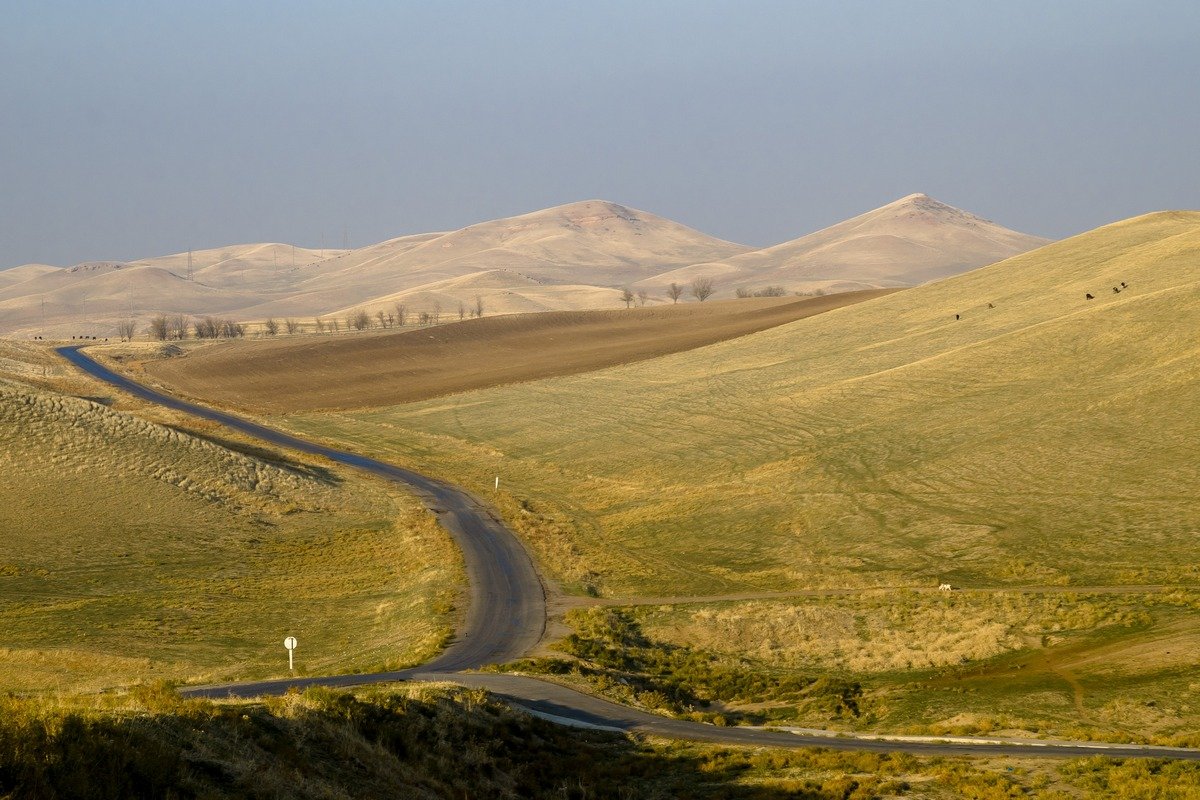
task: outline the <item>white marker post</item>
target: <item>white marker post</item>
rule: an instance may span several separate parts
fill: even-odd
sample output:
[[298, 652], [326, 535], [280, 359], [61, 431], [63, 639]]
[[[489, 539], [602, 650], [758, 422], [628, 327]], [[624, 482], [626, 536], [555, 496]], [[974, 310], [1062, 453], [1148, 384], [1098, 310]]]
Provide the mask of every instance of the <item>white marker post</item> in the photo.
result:
[[297, 639], [292, 636], [287, 636], [284, 641], [284, 647], [288, 650], [289, 666], [289, 671], [294, 671], [293, 654], [297, 646]]
[[498, 491], [500, 480], [499, 476], [496, 476], [495, 481], [495, 491]]

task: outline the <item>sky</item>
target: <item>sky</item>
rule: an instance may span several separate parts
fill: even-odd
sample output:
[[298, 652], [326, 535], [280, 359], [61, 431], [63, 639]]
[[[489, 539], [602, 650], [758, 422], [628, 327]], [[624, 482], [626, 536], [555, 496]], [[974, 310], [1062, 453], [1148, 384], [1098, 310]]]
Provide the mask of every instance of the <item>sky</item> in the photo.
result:
[[67, 265], [86, 260], [126, 260], [236, 243], [274, 241], [310, 246], [360, 246], [403, 234], [448, 229], [583, 199], [602, 198], [665, 216], [722, 238], [761, 247], [796, 237], [918, 191], [1018, 230], [1058, 238], [1156, 209], [1200, 208], [1200, 2], [1177, 2], [920, 2], [703, 2], [304, 2], [9, 1], [0, 5], [0, 268], [33, 262]]

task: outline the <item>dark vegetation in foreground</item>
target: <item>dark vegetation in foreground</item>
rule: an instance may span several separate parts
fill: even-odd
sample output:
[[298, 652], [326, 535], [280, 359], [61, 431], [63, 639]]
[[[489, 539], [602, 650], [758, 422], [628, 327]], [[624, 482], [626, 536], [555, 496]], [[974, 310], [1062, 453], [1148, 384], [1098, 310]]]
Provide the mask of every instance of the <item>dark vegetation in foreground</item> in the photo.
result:
[[860, 800], [891, 797], [1043, 798], [1157, 797], [1200, 798], [1200, 763], [1093, 759], [1031, 765], [811, 749], [788, 751], [645, 742], [612, 734], [567, 729], [516, 712], [480, 691], [421, 685], [356, 694], [319, 689], [258, 702], [217, 703], [181, 699], [168, 687], [142, 688], [127, 696], [45, 700], [0, 699], [0, 797], [7, 798], [464, 798], [734, 798], [790, 798]]
[[[508, 666], [518, 671], [583, 678], [600, 692], [621, 702], [721, 725], [736, 723], [757, 724], [815, 716], [831, 720], [859, 717], [863, 691], [859, 683], [828, 676], [805, 676], [789, 670], [768, 670], [691, 647], [653, 641], [644, 634], [639, 623], [630, 613], [616, 609], [570, 616], [577, 631], [564, 639], [559, 648], [574, 659], [543, 658], [522, 660]], [[725, 703], [760, 703], [754, 710], [725, 709]]]

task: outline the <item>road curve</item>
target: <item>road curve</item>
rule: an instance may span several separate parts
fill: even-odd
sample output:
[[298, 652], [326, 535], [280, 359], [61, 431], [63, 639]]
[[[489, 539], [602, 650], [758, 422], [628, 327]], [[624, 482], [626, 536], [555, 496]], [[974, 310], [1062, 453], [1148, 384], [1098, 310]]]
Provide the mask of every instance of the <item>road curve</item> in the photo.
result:
[[1074, 741], [915, 737], [897, 737], [749, 727], [722, 727], [663, 717], [624, 706], [551, 682], [518, 675], [461, 672], [520, 657], [536, 644], [545, 629], [546, 613], [544, 589], [529, 556], [515, 536], [479, 502], [459, 488], [377, 460], [313, 443], [244, 419], [155, 391], [104, 367], [80, 351], [80, 345], [57, 348], [59, 354], [86, 373], [145, 400], [220, 423], [267, 442], [338, 462], [411, 487], [433, 512], [463, 550], [471, 591], [467, 616], [453, 643], [437, 658], [421, 667], [391, 672], [281, 679], [184, 688], [179, 693], [189, 697], [245, 698], [282, 693], [293, 687], [321, 686], [343, 688], [408, 680], [446, 681], [490, 691], [539, 716], [567, 725], [649, 734], [668, 738], [736, 745], [779, 747], [825, 747], [829, 749], [942, 755], [1075, 757], [1098, 755], [1200, 760], [1200, 749]]
[[58, 353], [83, 371], [144, 400], [216, 422], [272, 444], [323, 457], [405, 485], [413, 489], [462, 549], [470, 587], [470, 598], [465, 621], [457, 631], [453, 642], [433, 661], [423, 667], [427, 671], [454, 672], [512, 660], [525, 654], [543, 636], [546, 620], [545, 592], [531, 559], [519, 541], [482, 504], [461, 489], [384, 462], [310, 442], [221, 411], [187, 402], [154, 390], [110, 370], [80, 351], [79, 346], [57, 348]]

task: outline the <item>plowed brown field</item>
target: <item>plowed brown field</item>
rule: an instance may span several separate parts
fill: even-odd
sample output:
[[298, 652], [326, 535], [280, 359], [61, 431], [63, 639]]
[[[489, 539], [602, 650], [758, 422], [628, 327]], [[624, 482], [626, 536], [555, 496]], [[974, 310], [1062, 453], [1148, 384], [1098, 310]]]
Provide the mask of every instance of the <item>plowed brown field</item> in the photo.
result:
[[336, 337], [315, 337], [231, 342], [212, 345], [186, 356], [146, 363], [147, 374], [187, 394], [224, 406], [271, 412], [362, 408], [392, 405], [493, 386], [583, 372], [687, 350], [749, 334], [889, 293], [895, 290], [869, 290], [809, 298], [760, 298], [604, 311], [549, 312], [498, 316], [421, 329]]

